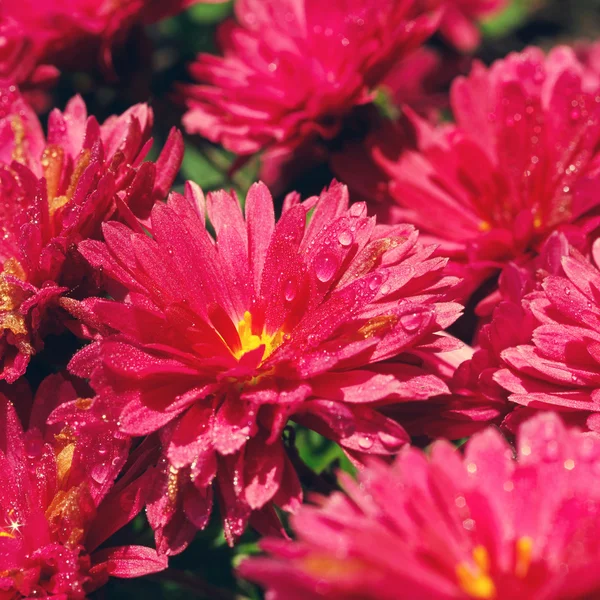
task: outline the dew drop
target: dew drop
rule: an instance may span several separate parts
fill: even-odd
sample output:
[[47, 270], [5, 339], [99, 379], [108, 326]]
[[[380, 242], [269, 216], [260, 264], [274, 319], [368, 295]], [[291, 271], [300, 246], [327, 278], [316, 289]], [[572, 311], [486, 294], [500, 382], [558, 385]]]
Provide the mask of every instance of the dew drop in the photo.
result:
[[339, 233], [338, 238], [339, 243], [344, 247], [347, 247], [351, 245], [353, 241], [353, 237], [351, 233], [348, 231], [343, 231]]
[[318, 345], [319, 343], [319, 339], [318, 335], [314, 334], [309, 334], [307, 337], [307, 341], [308, 345], [314, 347]]
[[363, 436], [359, 439], [358, 444], [361, 448], [366, 450], [370, 449], [373, 445], [373, 443], [374, 443], [372, 438], [365, 436]]
[[323, 283], [329, 282], [333, 277], [338, 267], [338, 263], [336, 258], [334, 255], [326, 253], [316, 257], [314, 265], [316, 277]]
[[25, 445], [25, 449], [26, 453], [29, 458], [34, 458], [38, 457], [41, 453], [43, 448], [43, 442], [40, 438], [32, 438], [27, 440]]
[[406, 332], [413, 332], [417, 330], [422, 325], [423, 319], [423, 313], [413, 313], [400, 316], [400, 323]]
[[380, 286], [382, 282], [382, 277], [380, 274], [376, 273], [371, 277], [368, 286], [371, 291], [373, 291], [377, 290]]
[[284, 287], [284, 297], [287, 302], [291, 302], [295, 299], [297, 291], [297, 285], [295, 279], [288, 279]]

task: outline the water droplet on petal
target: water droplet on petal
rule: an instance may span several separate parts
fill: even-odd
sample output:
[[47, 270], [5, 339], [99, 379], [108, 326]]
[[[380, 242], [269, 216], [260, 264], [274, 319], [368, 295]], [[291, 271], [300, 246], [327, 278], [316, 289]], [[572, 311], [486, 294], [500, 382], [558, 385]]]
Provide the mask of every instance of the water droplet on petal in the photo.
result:
[[29, 458], [34, 458], [38, 457], [41, 453], [43, 448], [43, 440], [39, 438], [35, 437], [27, 440], [25, 444], [25, 452]]
[[403, 315], [399, 319], [402, 326], [407, 332], [413, 332], [419, 329], [423, 322], [423, 313], [415, 312], [415, 313]]
[[307, 337], [307, 342], [309, 346], [317, 346], [319, 342], [319, 337], [315, 334], [309, 334]]
[[291, 302], [295, 299], [297, 291], [297, 285], [295, 279], [288, 279], [284, 287], [284, 297], [287, 302]]
[[374, 291], [379, 288], [382, 282], [382, 277], [379, 273], [375, 273], [371, 278], [368, 285], [370, 290]]
[[333, 277], [338, 267], [338, 261], [334, 255], [326, 253], [316, 257], [314, 265], [316, 277], [323, 283], [329, 282]]
[[339, 233], [338, 238], [339, 243], [344, 247], [347, 247], [351, 245], [353, 241], [353, 237], [351, 233], [348, 231], [343, 231]]
[[359, 440], [358, 443], [359, 447], [366, 450], [370, 449], [373, 445], [374, 443], [372, 438], [366, 436], [362, 436]]

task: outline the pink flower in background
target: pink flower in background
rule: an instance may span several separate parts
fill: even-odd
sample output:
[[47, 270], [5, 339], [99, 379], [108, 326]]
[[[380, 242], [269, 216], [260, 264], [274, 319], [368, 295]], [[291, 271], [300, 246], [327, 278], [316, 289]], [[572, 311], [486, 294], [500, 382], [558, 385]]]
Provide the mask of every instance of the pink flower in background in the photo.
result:
[[442, 7], [444, 11], [439, 30], [440, 34], [451, 44], [461, 51], [466, 52], [474, 52], [480, 41], [480, 34], [477, 23], [483, 18], [492, 16], [508, 5], [508, 0], [420, 0], [430, 9]]
[[[508, 399], [515, 404], [532, 409], [557, 410], [595, 430], [600, 430], [599, 371], [600, 356], [598, 350], [600, 339], [598, 291], [600, 287], [600, 274], [598, 267], [572, 249], [560, 258], [560, 269], [545, 276], [535, 290], [525, 296], [522, 301], [522, 323], [528, 325], [521, 328], [520, 343], [514, 343], [500, 352], [503, 368], [494, 373], [494, 381], [509, 392]], [[491, 327], [499, 318], [495, 312]]]
[[[0, 394], [0, 599], [51, 597], [67, 600], [83, 600], [87, 594], [105, 583], [109, 576], [124, 577], [137, 577], [165, 569], [168, 562], [151, 548], [133, 545], [96, 549], [112, 534], [130, 521], [143, 508], [149, 478], [130, 468], [118, 483], [113, 482], [127, 460], [128, 442], [108, 430], [106, 424], [89, 425], [82, 431], [70, 426], [45, 426], [46, 417], [53, 407], [64, 401], [74, 401], [87, 408], [91, 401], [75, 400], [75, 391], [69, 383], [56, 375], [43, 382], [30, 411], [29, 428], [24, 432], [12, 404]], [[24, 411], [24, 398], [18, 398], [20, 411]]]
[[347, 494], [336, 493], [313, 507], [305, 506], [291, 519], [298, 541], [265, 540], [261, 543], [270, 556], [246, 560], [239, 569], [241, 575], [264, 586], [271, 600], [343, 599], [396, 600], [399, 593], [410, 599], [559, 600], [596, 597], [600, 592], [600, 484], [597, 475], [600, 464], [600, 440], [595, 435], [567, 429], [557, 415], [546, 413], [529, 420], [519, 430], [516, 460], [510, 445], [492, 428], [474, 436], [467, 445], [464, 459], [447, 441], [434, 444], [428, 457], [414, 448], [404, 448], [392, 466], [373, 461], [359, 476], [359, 484], [344, 474], [341, 480]]
[[54, 83], [59, 74], [57, 69], [50, 65], [38, 64], [39, 58], [36, 53], [34, 41], [28, 39], [22, 25], [9, 18], [2, 18], [0, 22], [0, 79], [5, 79], [21, 84], [29, 84], [35, 87], [43, 87]]
[[119, 218], [139, 226], [137, 218], [146, 218], [155, 200], [166, 196], [179, 167], [183, 150], [181, 135], [173, 130], [157, 163], [143, 162], [151, 144], [150, 133], [153, 118], [151, 110], [145, 105], [136, 105], [119, 117], [111, 117], [101, 126], [87, 114], [83, 101], [77, 97], [70, 101], [64, 113], [54, 109], [49, 118], [47, 139], [32, 109], [25, 103], [14, 86], [6, 84], [0, 87], [0, 177], [3, 196], [0, 212], [2, 235], [0, 241], [0, 378], [12, 382], [23, 374], [31, 356], [43, 347], [43, 336], [61, 329], [54, 310], [59, 296], [66, 294], [81, 298], [91, 291], [97, 292], [97, 287], [86, 263], [77, 252], [77, 243], [86, 238], [101, 236], [100, 224], [103, 220]]
[[456, 125], [445, 124], [434, 127], [413, 115], [395, 143], [389, 131], [369, 143], [376, 166], [387, 174], [388, 192], [395, 201], [388, 214], [393, 221], [414, 223], [430, 239], [441, 244], [440, 254], [453, 257], [454, 267], [470, 276], [472, 288], [511, 260], [521, 261], [535, 253], [548, 235], [556, 229], [567, 231], [571, 222], [592, 228], [599, 203], [596, 191], [600, 160], [600, 82], [576, 58], [572, 50], [561, 46], [545, 57], [540, 49], [532, 48], [494, 63], [489, 69], [476, 64], [468, 78], [458, 78], [453, 85], [451, 99]]
[[[273, 504], [290, 511], [298, 507], [302, 496], [297, 474], [285, 451], [282, 434], [290, 418], [337, 442], [356, 461], [368, 454], [391, 455], [409, 439], [399, 424], [380, 415], [379, 406], [428, 397], [448, 391], [444, 383], [425, 368], [419, 355], [455, 347], [455, 341], [436, 334], [458, 318], [462, 306], [446, 300], [456, 280], [442, 275], [446, 260], [432, 257], [433, 248], [420, 245], [412, 226], [380, 226], [367, 216], [364, 204], [349, 205], [346, 187], [334, 182], [329, 190], [300, 204], [296, 194], [287, 198], [281, 219], [275, 224], [273, 202], [265, 185], [253, 185], [246, 199], [244, 217], [236, 198], [218, 191], [207, 198], [191, 183], [184, 197], [173, 193], [167, 204], [156, 203], [150, 220], [153, 238], [116, 222], [104, 225], [105, 243], [86, 241], [78, 247], [91, 264], [124, 286], [129, 293], [125, 303], [89, 298], [71, 310], [97, 332], [97, 341], [79, 352], [70, 363], [71, 372], [90, 379], [100, 402], [118, 413], [121, 432], [139, 437], [159, 430], [163, 449], [155, 487], [156, 497], [146, 511], [156, 532], [159, 551], [181, 552], [198, 528], [204, 528], [210, 515], [214, 488], [220, 503], [229, 542], [241, 534], [249, 520], [262, 531], [274, 522]], [[205, 228], [206, 211], [217, 236], [213, 238]]]
[[247, 155], [266, 149], [286, 154], [306, 143], [311, 145], [320, 139], [331, 140], [341, 131], [343, 121], [353, 108], [373, 102], [375, 88], [401, 59], [417, 48], [435, 29], [438, 17], [416, 9], [413, 0], [332, 0], [326, 3], [315, 0], [240, 0], [235, 4], [236, 22], [229, 21], [220, 28], [219, 40], [224, 56], [200, 55], [189, 71], [199, 84], [183, 88], [188, 110], [182, 122], [189, 133], [198, 133], [238, 154]]
[[[126, 0], [122, 1], [104, 0], [54, 0], [47, 2], [36, 0], [4, 0], [0, 6], [0, 31], [11, 33], [0, 46], [0, 78], [12, 78], [18, 83], [25, 81], [33, 84], [42, 74], [41, 70], [33, 71], [32, 66], [48, 64], [60, 67], [83, 69], [94, 65], [100, 56], [106, 67], [110, 66], [112, 46], [124, 42], [131, 30], [136, 26], [153, 22], [178, 13], [201, 0]], [[21, 56], [23, 60], [8, 60]], [[46, 66], [44, 74], [49, 73]]]
[[[433, 357], [429, 368], [448, 383], [451, 394], [428, 400], [427, 407], [420, 403], [409, 403], [392, 407], [385, 413], [403, 423], [411, 434], [456, 439], [469, 436], [492, 422], [514, 433], [521, 422], [539, 410], [559, 410], [566, 422], [598, 430], [598, 406], [591, 399], [594, 393], [588, 381], [577, 379], [578, 362], [587, 365], [591, 358], [583, 351], [578, 353], [573, 337], [579, 335], [582, 348], [590, 343], [589, 334], [581, 328], [573, 329], [567, 326], [561, 335], [556, 327], [552, 332], [545, 328], [551, 320], [536, 309], [541, 297], [549, 299], [555, 293], [548, 294], [547, 287], [551, 281], [567, 281], [569, 277], [563, 265], [579, 264], [582, 270], [571, 277], [584, 285], [581, 275], [587, 277], [590, 269], [597, 280], [597, 270], [563, 234], [556, 232], [544, 243], [538, 256], [523, 265], [509, 264], [500, 275], [498, 291], [491, 295], [481, 308], [493, 307], [477, 331], [475, 351], [466, 347]], [[590, 250], [585, 235], [580, 231], [579, 246], [583, 251]], [[569, 319], [558, 317], [553, 309], [545, 309], [557, 322], [567, 323]], [[536, 356], [535, 364], [514, 357], [530, 355]], [[571, 242], [578, 241], [575, 232], [571, 232]], [[561, 359], [565, 364], [556, 364]]]

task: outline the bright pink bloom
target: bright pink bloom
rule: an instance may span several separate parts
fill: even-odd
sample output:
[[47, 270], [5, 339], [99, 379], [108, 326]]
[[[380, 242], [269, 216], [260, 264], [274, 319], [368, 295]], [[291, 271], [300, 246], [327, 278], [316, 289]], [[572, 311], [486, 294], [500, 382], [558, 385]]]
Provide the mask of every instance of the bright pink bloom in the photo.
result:
[[[599, 306], [600, 274], [598, 267], [572, 249], [556, 257], [560, 265], [555, 274], [547, 274], [535, 290], [525, 296], [521, 304], [521, 341], [504, 348], [500, 354], [503, 368], [494, 373], [494, 380], [509, 392], [509, 401], [531, 409], [550, 409], [559, 410], [572, 419], [577, 419], [591, 429], [600, 430], [600, 355], [597, 350], [600, 346]], [[499, 330], [503, 325], [494, 323], [500, 318], [495, 312], [491, 326]]]
[[[588, 270], [598, 279], [597, 271], [562, 234], [554, 233], [545, 243], [539, 256], [522, 266], [509, 264], [500, 276], [499, 289], [489, 301], [495, 308], [478, 333], [476, 350], [472, 357], [460, 363], [454, 372], [448, 368], [440, 374], [448, 383], [452, 395], [431, 399], [426, 410], [420, 405], [397, 407], [392, 415], [402, 421], [411, 433], [455, 439], [469, 435], [491, 422], [514, 432], [521, 421], [537, 411], [550, 409], [559, 410], [566, 421], [593, 429], [600, 429], [598, 415], [600, 405], [592, 400], [595, 393], [593, 385], [577, 379], [577, 368], [590, 369], [590, 358], [583, 348], [590, 344], [590, 335], [581, 327], [572, 328], [572, 317], [568, 312], [560, 313], [553, 308], [554, 303], [559, 303], [563, 310], [567, 306], [550, 286], [552, 282], [576, 280], [578, 285], [589, 285]], [[466, 354], [465, 349], [449, 354], [449, 360], [456, 358], [455, 365]], [[585, 236], [580, 234], [579, 246], [585, 248]], [[576, 351], [578, 335], [581, 352]], [[570, 242], [576, 242], [577, 236], [572, 234]], [[580, 271], [574, 273], [572, 265], [576, 265]]]
[[49, 75], [48, 66], [42, 71], [33, 71], [38, 65], [49, 64], [59, 67], [86, 68], [98, 61], [99, 55], [106, 66], [111, 66], [111, 50], [115, 44], [123, 43], [134, 26], [153, 22], [178, 13], [201, 0], [118, 0], [54, 0], [47, 2], [40, 0], [3, 0], [0, 6], [0, 30], [9, 34], [0, 46], [0, 78], [11, 78], [18, 83], [26, 81], [33, 84], [43, 75]]
[[44, 335], [57, 329], [55, 308], [59, 296], [66, 294], [81, 298], [91, 291], [98, 292], [86, 263], [77, 252], [77, 243], [84, 238], [101, 236], [100, 224], [103, 220], [119, 218], [137, 225], [137, 217], [146, 218], [154, 201], [165, 197], [178, 169], [183, 151], [183, 143], [179, 133], [173, 131], [157, 163], [143, 162], [151, 144], [152, 111], [145, 105], [135, 106], [119, 117], [111, 117], [101, 126], [87, 114], [83, 101], [77, 97], [70, 101], [64, 113], [54, 110], [49, 117], [47, 140], [33, 111], [23, 100], [14, 86], [0, 85], [0, 177], [3, 199], [0, 209], [2, 235], [0, 240], [0, 379], [13, 381], [23, 374], [32, 354], [41, 349]]
[[[452, 339], [436, 335], [458, 317], [461, 305], [445, 301], [456, 279], [442, 276], [446, 260], [432, 257], [433, 248], [420, 245], [412, 226], [380, 226], [367, 216], [364, 204], [348, 205], [347, 188], [335, 182], [328, 191], [301, 204], [294, 194], [287, 199], [281, 219], [276, 225], [272, 199], [264, 184], [250, 188], [243, 215], [236, 199], [222, 191], [208, 196], [206, 203], [199, 189], [189, 183], [185, 197], [173, 193], [167, 204], [156, 203], [151, 218], [154, 239], [114, 222], [104, 226], [105, 243], [86, 241], [79, 248], [90, 263], [125, 286], [129, 293], [126, 303], [97, 299], [84, 300], [74, 312], [98, 330], [98, 341], [80, 351], [71, 362], [72, 373], [90, 378], [101, 402], [119, 411], [120, 430], [134, 436], [160, 431], [163, 450], [156, 501], [148, 507], [148, 516], [157, 533], [159, 549], [172, 552], [181, 551], [197, 528], [205, 526], [211, 510], [213, 487], [220, 498], [228, 540], [236, 539], [252, 515], [262, 529], [272, 514], [272, 503], [291, 511], [302, 501], [297, 474], [285, 451], [282, 434], [290, 418], [336, 441], [357, 461], [368, 453], [391, 455], [409, 439], [402, 428], [376, 410], [383, 405], [429, 397], [447, 391], [446, 384], [423, 368], [419, 354], [454, 347]], [[206, 211], [217, 235], [214, 240], [205, 228]]]
[[[475, 285], [511, 260], [521, 261], [538, 251], [540, 245], [552, 231], [566, 227], [570, 223], [583, 223], [598, 210], [600, 196], [596, 195], [600, 158], [600, 82], [576, 58], [572, 50], [561, 46], [545, 57], [540, 49], [532, 48], [494, 63], [488, 70], [478, 63], [467, 78], [459, 78], [452, 87], [451, 102], [457, 124], [434, 127], [413, 115], [409, 134], [404, 130], [395, 143], [386, 135], [372, 144], [371, 151], [379, 167], [387, 173], [389, 192], [397, 203], [390, 216], [399, 222], [412, 222], [441, 245], [440, 253], [454, 257], [455, 265], [466, 264]], [[411, 149], [411, 135], [417, 139]]]
[[417, 9], [413, 0], [331, 0], [327, 2], [316, 0], [239, 0], [235, 5], [237, 22], [229, 21], [221, 27], [219, 40], [225, 57], [202, 54], [191, 68], [191, 74], [201, 85], [184, 87], [188, 111], [183, 120], [186, 131], [198, 133], [238, 154], [247, 155], [266, 149], [289, 153], [305, 143], [333, 139], [340, 131], [344, 119], [353, 108], [372, 102], [378, 85], [394, 65], [432, 34], [438, 18]]
[[[109, 576], [135, 577], [163, 570], [167, 565], [166, 558], [158, 555], [154, 549], [140, 546], [125, 546], [95, 550], [113, 533], [129, 522], [143, 507], [149, 478], [129, 469], [118, 483], [113, 485], [127, 458], [128, 442], [114, 435], [101, 420], [95, 424], [88, 424], [83, 432], [72, 426], [46, 428], [44, 423], [49, 412], [57, 403], [67, 400], [78, 402], [81, 407], [89, 408], [91, 401], [73, 399], [77, 397], [71, 385], [58, 376], [53, 376], [42, 383], [31, 411], [29, 429], [24, 432], [14, 409], [6, 397], [0, 395], [0, 599], [7, 600], [18, 598], [51, 597], [67, 600], [83, 600], [88, 593], [105, 583]], [[23, 409], [23, 398], [19, 398], [19, 407]]]
[[346, 474], [341, 477], [347, 494], [336, 493], [316, 507], [305, 506], [291, 519], [298, 541], [267, 540], [262, 543], [271, 556], [251, 559], [241, 564], [240, 574], [267, 587], [269, 600], [353, 599], [370, 600], [395, 600], [400, 596], [417, 600], [560, 600], [597, 597], [600, 592], [600, 480], [600, 438], [566, 427], [557, 416], [548, 412], [526, 422], [519, 431], [516, 461], [511, 446], [492, 427], [470, 439], [464, 458], [447, 442], [436, 442], [428, 456], [413, 448], [404, 448], [392, 466], [373, 461], [359, 476], [359, 485]]
[[477, 24], [482, 18], [491, 16], [502, 9], [508, 4], [508, 0], [421, 0], [429, 9], [443, 7], [444, 11], [439, 30], [443, 37], [460, 51], [469, 52], [475, 50], [480, 41], [480, 35]]

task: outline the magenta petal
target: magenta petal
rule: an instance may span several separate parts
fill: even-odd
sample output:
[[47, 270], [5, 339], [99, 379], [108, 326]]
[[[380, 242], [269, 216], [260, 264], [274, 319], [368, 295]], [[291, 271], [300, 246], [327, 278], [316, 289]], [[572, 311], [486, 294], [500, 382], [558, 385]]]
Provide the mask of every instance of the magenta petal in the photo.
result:
[[122, 546], [124, 547], [110, 548], [97, 552], [93, 557], [95, 564], [99, 564], [106, 563], [108, 573], [114, 577], [129, 578], [138, 577], [153, 573], [160, 572], [168, 567], [168, 557], [164, 555], [160, 555], [152, 548], [141, 546]]
[[266, 446], [264, 439], [253, 437], [245, 446], [244, 467], [244, 484], [245, 498], [249, 506], [254, 510], [260, 509], [270, 500], [274, 497], [280, 487], [285, 466], [284, 450], [280, 441]]

